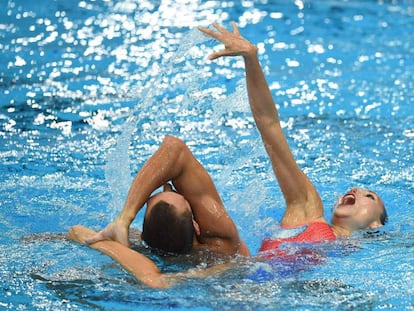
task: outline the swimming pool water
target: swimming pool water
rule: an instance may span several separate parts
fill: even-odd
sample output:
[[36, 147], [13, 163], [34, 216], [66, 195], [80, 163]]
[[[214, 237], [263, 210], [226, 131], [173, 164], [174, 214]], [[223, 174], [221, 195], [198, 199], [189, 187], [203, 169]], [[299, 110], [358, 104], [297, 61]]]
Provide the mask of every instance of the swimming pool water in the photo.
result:
[[[9, 1], [0, 1], [0, 147], [0, 230], [0, 308], [7, 310], [225, 309], [370, 310], [410, 310], [414, 308], [414, 234], [414, 172], [413, 55], [414, 3], [410, 1], [124, 1]], [[286, 266], [275, 266], [270, 279], [254, 280], [248, 276], [264, 267], [253, 263], [206, 280], [189, 280], [168, 291], [151, 290], [141, 285], [109, 259], [87, 248], [59, 239], [30, 239], [31, 234], [65, 232], [73, 225], [79, 223], [99, 229], [114, 217], [120, 209], [133, 175], [168, 133], [182, 137], [211, 174], [228, 209], [252, 253], [256, 253], [262, 238], [274, 231], [283, 212], [284, 202], [275, 181], [249, 110], [244, 85], [242, 60], [237, 58], [208, 62], [206, 57], [217, 45], [194, 30], [197, 25], [208, 25], [214, 20], [229, 26], [230, 21], [237, 21], [244, 36], [259, 46], [261, 62], [283, 121], [284, 129], [297, 161], [319, 189], [326, 207], [326, 218], [337, 196], [353, 186], [367, 187], [381, 193], [388, 209], [390, 221], [377, 235], [357, 234], [348, 241], [340, 241], [321, 251], [327, 254], [323, 264], [305, 267], [299, 272], [282, 274]], [[133, 225], [139, 229], [142, 219], [140, 215]], [[164, 269], [176, 269], [165, 264]]]

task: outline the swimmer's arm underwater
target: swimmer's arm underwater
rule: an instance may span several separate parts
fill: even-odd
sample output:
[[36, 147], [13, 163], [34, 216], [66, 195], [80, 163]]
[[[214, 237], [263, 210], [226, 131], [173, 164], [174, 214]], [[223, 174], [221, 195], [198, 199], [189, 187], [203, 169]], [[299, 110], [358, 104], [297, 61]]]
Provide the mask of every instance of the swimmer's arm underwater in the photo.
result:
[[206, 278], [210, 276], [224, 272], [234, 264], [228, 263], [218, 265], [205, 269], [193, 269], [177, 273], [173, 273], [169, 274], [161, 272], [154, 262], [142, 254], [127, 247], [118, 242], [106, 240], [93, 243], [94, 244], [87, 244], [85, 240], [97, 233], [94, 230], [78, 225], [71, 228], [71, 229], [66, 236], [70, 239], [89, 246], [107, 255], [119, 263], [138, 280], [149, 287], [164, 289], [169, 288], [179, 281], [191, 278]]

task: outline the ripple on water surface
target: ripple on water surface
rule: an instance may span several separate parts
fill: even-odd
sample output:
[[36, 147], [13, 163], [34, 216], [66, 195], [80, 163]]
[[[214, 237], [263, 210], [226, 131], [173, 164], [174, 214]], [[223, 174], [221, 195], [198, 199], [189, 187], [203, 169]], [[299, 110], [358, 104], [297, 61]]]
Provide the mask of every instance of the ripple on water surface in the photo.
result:
[[[414, 10], [410, 1], [390, 2], [320, 1], [244, 2], [216, 1], [91, 1], [38, 3], [11, 0], [0, 13], [0, 123], [1, 219], [0, 285], [4, 293], [0, 305], [8, 309], [107, 309], [179, 307], [183, 308], [266, 309], [282, 308], [311, 309], [399, 309], [413, 307], [411, 242], [413, 229], [412, 213], [414, 180], [412, 167], [414, 122], [411, 104], [414, 98], [412, 30]], [[227, 25], [232, 20], [237, 21], [243, 34], [258, 45], [260, 59], [279, 109], [284, 129], [298, 163], [316, 184], [327, 207], [332, 206], [337, 196], [352, 186], [372, 187], [382, 195], [391, 218], [384, 235], [373, 237], [357, 236], [350, 242], [358, 244], [345, 254], [330, 253], [327, 263], [287, 278], [278, 277], [258, 283], [245, 276], [245, 270], [258, 268], [253, 264], [211, 279], [185, 282], [170, 291], [151, 291], [141, 286], [109, 259], [83, 247], [61, 240], [19, 240], [41, 232], [63, 232], [76, 222], [101, 229], [121, 207], [132, 175], [156, 148], [166, 133], [182, 137], [210, 172], [240, 232], [254, 254], [264, 235], [273, 233], [283, 212], [284, 203], [249, 111], [244, 83], [242, 60], [229, 58], [209, 63], [205, 55], [220, 47], [199, 34], [193, 27], [219, 21]]]

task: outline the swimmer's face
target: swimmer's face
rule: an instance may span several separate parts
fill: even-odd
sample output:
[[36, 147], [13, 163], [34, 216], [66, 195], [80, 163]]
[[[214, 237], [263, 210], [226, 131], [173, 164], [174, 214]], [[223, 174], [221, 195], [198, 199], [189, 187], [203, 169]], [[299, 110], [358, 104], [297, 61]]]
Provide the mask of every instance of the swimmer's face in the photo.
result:
[[348, 228], [352, 231], [376, 228], [382, 226], [383, 224], [381, 219], [385, 212], [385, 207], [380, 197], [374, 192], [365, 189], [353, 188], [341, 197], [339, 199], [335, 205], [332, 218], [332, 224]]

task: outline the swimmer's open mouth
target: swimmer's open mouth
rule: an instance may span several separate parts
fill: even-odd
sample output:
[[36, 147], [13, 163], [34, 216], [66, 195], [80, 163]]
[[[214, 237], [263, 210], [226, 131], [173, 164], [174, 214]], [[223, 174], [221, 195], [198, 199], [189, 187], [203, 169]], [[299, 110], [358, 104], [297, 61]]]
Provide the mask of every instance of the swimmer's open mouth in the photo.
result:
[[342, 205], [354, 205], [356, 200], [355, 195], [350, 193], [346, 194], [345, 194], [342, 200]]

